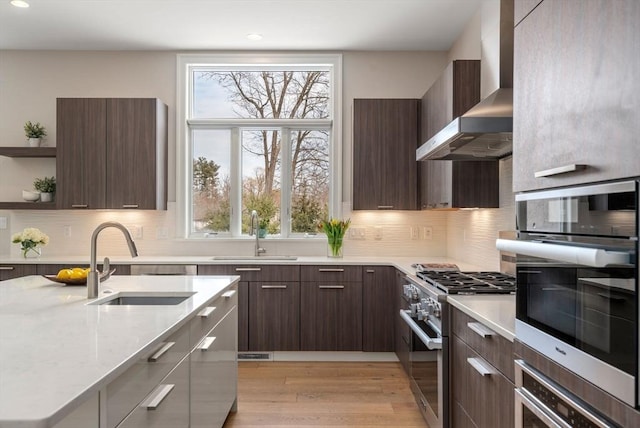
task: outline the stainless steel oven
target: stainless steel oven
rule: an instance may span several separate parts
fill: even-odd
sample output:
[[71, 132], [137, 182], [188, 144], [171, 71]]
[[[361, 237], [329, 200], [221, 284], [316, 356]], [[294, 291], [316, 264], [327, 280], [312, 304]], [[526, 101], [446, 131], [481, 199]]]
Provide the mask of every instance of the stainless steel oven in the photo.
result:
[[638, 268], [638, 181], [626, 181], [528, 193], [516, 195], [517, 240], [497, 240], [498, 249], [516, 254], [516, 338], [628, 404], [637, 408], [638, 350]]
[[448, 338], [442, 335], [440, 318], [441, 312], [440, 303], [426, 292], [424, 288], [408, 280], [404, 287], [405, 308], [400, 310], [400, 317], [410, 330], [408, 341], [409, 351], [409, 375], [411, 382], [411, 388], [421, 411], [430, 428], [439, 428], [448, 427], [448, 408], [446, 404], [446, 398], [448, 394], [446, 378], [448, 374]]
[[588, 428], [611, 428], [616, 426], [581, 400], [534, 369], [521, 360], [515, 360], [515, 379], [516, 383], [515, 396], [515, 428], [569, 428], [573, 427]]

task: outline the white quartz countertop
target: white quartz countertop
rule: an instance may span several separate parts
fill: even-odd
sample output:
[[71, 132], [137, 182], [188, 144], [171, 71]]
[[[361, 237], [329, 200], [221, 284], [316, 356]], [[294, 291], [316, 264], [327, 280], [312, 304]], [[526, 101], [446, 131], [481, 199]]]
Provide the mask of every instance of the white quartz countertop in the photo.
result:
[[515, 295], [454, 295], [447, 297], [447, 301], [453, 306], [470, 316], [476, 319], [510, 341], [514, 342], [515, 334]]
[[212, 299], [217, 297], [240, 277], [234, 276], [114, 276], [101, 284], [100, 298], [105, 296], [104, 290], [123, 291], [160, 291], [170, 293], [194, 292], [194, 296], [177, 305], [155, 306], [129, 306], [87, 305], [87, 286], [75, 287], [54, 283], [40, 276], [27, 276], [21, 278], [0, 282], [0, 427], [40, 428], [52, 426], [74, 408], [123, 372], [143, 354], [150, 351], [156, 343], [182, 326]]

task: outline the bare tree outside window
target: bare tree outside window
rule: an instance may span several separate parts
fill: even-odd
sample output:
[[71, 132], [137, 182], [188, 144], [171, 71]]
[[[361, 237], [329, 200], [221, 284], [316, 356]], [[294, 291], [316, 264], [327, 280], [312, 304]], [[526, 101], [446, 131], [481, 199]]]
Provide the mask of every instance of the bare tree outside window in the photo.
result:
[[[281, 220], [281, 173], [291, 174], [291, 232], [298, 233], [315, 231], [315, 225], [327, 214], [329, 193], [329, 130], [291, 130], [287, 141], [291, 143], [291, 164], [284, 169], [281, 160], [283, 139], [282, 126], [268, 129], [247, 129], [241, 132], [242, 156], [242, 226], [243, 233], [248, 231], [248, 213], [255, 208], [261, 217], [269, 220], [269, 233], [279, 233]], [[194, 115], [199, 118], [260, 119], [325, 119], [329, 117], [329, 104], [330, 76], [328, 71], [206, 71], [194, 71]], [[225, 180], [218, 177], [220, 168], [215, 160], [206, 156], [204, 149], [199, 157], [194, 159], [193, 180], [194, 204], [208, 203], [217, 198], [218, 206], [205, 208], [203, 218], [209, 219], [203, 228], [214, 230], [222, 226], [219, 214], [214, 222], [211, 210], [220, 213]], [[194, 208], [194, 212], [203, 210]]]

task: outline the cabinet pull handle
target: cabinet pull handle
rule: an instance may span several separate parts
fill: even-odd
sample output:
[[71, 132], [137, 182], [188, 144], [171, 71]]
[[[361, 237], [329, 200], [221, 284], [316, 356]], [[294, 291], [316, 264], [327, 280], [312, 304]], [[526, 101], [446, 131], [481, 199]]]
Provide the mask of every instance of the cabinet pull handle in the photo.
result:
[[140, 404], [140, 408], [141, 407], [149, 411], [156, 410], [161, 403], [169, 394], [175, 386], [174, 384], [161, 384]]
[[237, 290], [231, 290], [222, 294], [222, 296], [226, 299], [228, 299], [235, 295], [236, 291]]
[[318, 288], [321, 289], [343, 289], [346, 287], [343, 285], [319, 285]]
[[380, 209], [392, 209], [395, 207], [392, 205], [378, 205], [377, 208]]
[[208, 318], [216, 309], [216, 307], [215, 307], [210, 306], [205, 308], [198, 313], [198, 316], [204, 318]]
[[494, 336], [495, 332], [482, 324], [478, 322], [468, 322], [467, 325], [470, 329], [480, 336], [484, 338]]
[[123, 203], [122, 208], [127, 208], [129, 209], [134, 208], [138, 208], [139, 205], [137, 204], [124, 204]]
[[261, 288], [264, 289], [286, 289], [287, 287], [287, 285], [262, 285]]
[[586, 169], [587, 165], [583, 164], [570, 164], [568, 165], [562, 166], [545, 170], [535, 172], [534, 175], [535, 178], [547, 177], [561, 174], [565, 173], [574, 172]]
[[366, 273], [375, 273], [375, 270], [373, 269], [368, 269], [367, 268]]
[[200, 343], [197, 348], [198, 349], [202, 351], [208, 351], [209, 349], [216, 339], [216, 337], [205, 337]]
[[12, 266], [0, 266], [0, 270], [10, 271], [16, 269]]
[[171, 348], [175, 345], [175, 342], [165, 342], [161, 347], [154, 352], [148, 359], [149, 362], [156, 362]]
[[496, 372], [496, 371], [491, 368], [486, 367], [486, 366], [482, 360], [478, 358], [467, 358], [467, 361], [480, 375], [485, 376], [489, 376], [497, 373]]
[[344, 269], [342, 268], [319, 268], [318, 271], [321, 272], [344, 272]]
[[235, 271], [238, 272], [248, 272], [257, 271], [261, 271], [261, 268], [259, 267], [247, 267], [245, 268], [235, 268]]
[[519, 270], [518, 273], [535, 274], [541, 274], [541, 271], [531, 270]]
[[86, 204], [72, 204], [71, 207], [74, 208], [86, 208], [89, 206]]

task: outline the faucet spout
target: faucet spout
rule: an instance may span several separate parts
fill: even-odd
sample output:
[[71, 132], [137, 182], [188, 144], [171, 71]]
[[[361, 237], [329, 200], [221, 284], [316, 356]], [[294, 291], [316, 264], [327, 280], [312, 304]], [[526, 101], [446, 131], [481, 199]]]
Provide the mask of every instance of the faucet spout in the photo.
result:
[[130, 253], [132, 257], [138, 257], [138, 252], [136, 246], [127, 228], [119, 222], [105, 222], [96, 227], [92, 234], [91, 241], [90, 263], [88, 276], [87, 277], [87, 290], [89, 299], [98, 297], [99, 288], [99, 277], [100, 273], [97, 269], [97, 239], [100, 232], [105, 229], [111, 227], [119, 229], [125, 237]]

